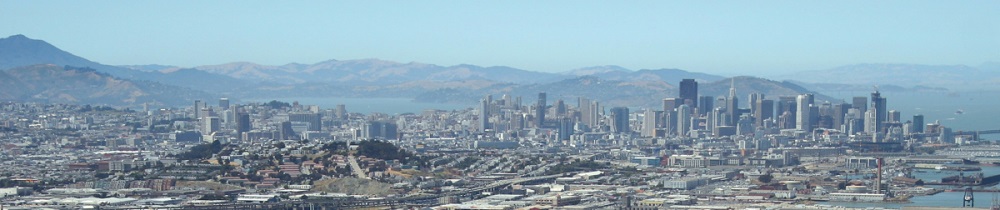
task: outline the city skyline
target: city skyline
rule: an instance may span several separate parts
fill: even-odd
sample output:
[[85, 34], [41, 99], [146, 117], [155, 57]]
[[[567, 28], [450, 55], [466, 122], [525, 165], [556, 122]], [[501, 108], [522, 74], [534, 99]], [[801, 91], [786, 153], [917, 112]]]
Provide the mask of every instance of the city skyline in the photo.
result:
[[415, 3], [305, 2], [274, 4], [255, 2], [210, 2], [191, 8], [189, 2], [134, 3], [20, 2], [6, 1], [0, 11], [0, 36], [22, 34], [50, 41], [82, 56], [114, 65], [160, 64], [187, 67], [245, 61], [274, 65], [293, 63], [312, 63], [330, 59], [354, 59], [375, 58], [404, 62], [433, 63], [443, 65], [473, 64], [487, 66], [508, 66], [543, 72], [559, 72], [591, 66], [617, 65], [632, 69], [677, 68], [726, 75], [740, 75], [750, 71], [760, 75], [772, 75], [861, 63], [905, 63], [976, 66], [988, 62], [997, 62], [1000, 46], [997, 17], [991, 10], [997, 2], [854, 2], [785, 4], [774, 2], [706, 2], [690, 3], [668, 2], [641, 2], [634, 4], [586, 2], [550, 2], [534, 5], [446, 2]]

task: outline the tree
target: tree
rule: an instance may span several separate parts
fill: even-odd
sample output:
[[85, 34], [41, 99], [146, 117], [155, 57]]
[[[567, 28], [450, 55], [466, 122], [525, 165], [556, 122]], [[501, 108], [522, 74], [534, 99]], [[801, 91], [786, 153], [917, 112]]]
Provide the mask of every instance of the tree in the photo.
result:
[[772, 181], [773, 177], [770, 173], [766, 174], [765, 174], [758, 177], [758, 181], [762, 182], [763, 183], [770, 183]]

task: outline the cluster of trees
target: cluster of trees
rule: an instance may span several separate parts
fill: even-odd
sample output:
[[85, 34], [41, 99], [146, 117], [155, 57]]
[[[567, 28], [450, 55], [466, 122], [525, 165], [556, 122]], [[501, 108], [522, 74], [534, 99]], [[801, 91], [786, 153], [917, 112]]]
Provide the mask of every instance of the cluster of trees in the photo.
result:
[[386, 160], [406, 160], [414, 155], [390, 143], [381, 141], [373, 140], [367, 140], [365, 141], [358, 142], [357, 154], [369, 157]]
[[547, 171], [547, 174], [555, 174], [571, 172], [582, 171], [592, 171], [602, 169], [610, 166], [607, 164], [603, 164], [595, 162], [591, 160], [587, 160], [585, 161], [579, 161], [568, 163], [559, 164], [552, 167]]
[[467, 157], [460, 162], [454, 165], [455, 168], [464, 169], [468, 168], [469, 167], [480, 160], [480, 158], [476, 157]]
[[189, 151], [176, 155], [177, 158], [183, 160], [198, 160], [205, 159], [209, 158], [213, 156], [213, 154], [218, 153], [222, 151], [223, 147], [219, 141], [214, 141], [210, 144], [202, 144], [192, 147]]
[[290, 103], [273, 100], [271, 101], [266, 103], [263, 105], [271, 107], [273, 109], [289, 108], [292, 106], [289, 104]]
[[82, 112], [101, 111], [117, 111], [117, 110], [111, 107], [103, 106], [92, 106], [88, 104], [81, 107], [78, 111], [78, 112]]

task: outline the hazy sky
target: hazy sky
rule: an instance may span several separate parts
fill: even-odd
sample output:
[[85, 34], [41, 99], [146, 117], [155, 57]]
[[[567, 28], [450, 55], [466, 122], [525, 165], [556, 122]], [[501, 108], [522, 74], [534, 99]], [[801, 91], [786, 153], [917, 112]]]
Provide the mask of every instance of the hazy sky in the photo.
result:
[[557, 72], [594, 65], [619, 65], [630, 69], [673, 68], [728, 75], [741, 74], [765, 75], [804, 70], [813, 70], [858, 63], [962, 64], [975, 66], [988, 61], [1000, 61], [1000, 1], [606, 1], [215, 1], [0, 1], [0, 37], [18, 34], [47, 41], [69, 52], [104, 64], [159, 64], [191, 66], [247, 61], [272, 65], [366, 58], [451, 65], [466, 63], [486, 66], [501, 65], [538, 71]]

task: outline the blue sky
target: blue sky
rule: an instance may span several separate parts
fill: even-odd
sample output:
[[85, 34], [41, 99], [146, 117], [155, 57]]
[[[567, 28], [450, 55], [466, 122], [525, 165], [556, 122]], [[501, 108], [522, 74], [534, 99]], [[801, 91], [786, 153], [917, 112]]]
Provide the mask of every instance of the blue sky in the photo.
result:
[[582, 67], [601, 65], [618, 65], [632, 69], [675, 68], [726, 75], [772, 75], [804, 70], [814, 70], [859, 63], [963, 64], [973, 66], [1000, 59], [1000, 1], [590, 1], [204, 1], [0, 1], [0, 37], [18, 34], [47, 41], [74, 54], [106, 64], [162, 64], [188, 67], [240, 61], [248, 61], [271, 65], [368, 58], [447, 65], [468, 64], [487, 66], [501, 65], [537, 71], [559, 72]]

